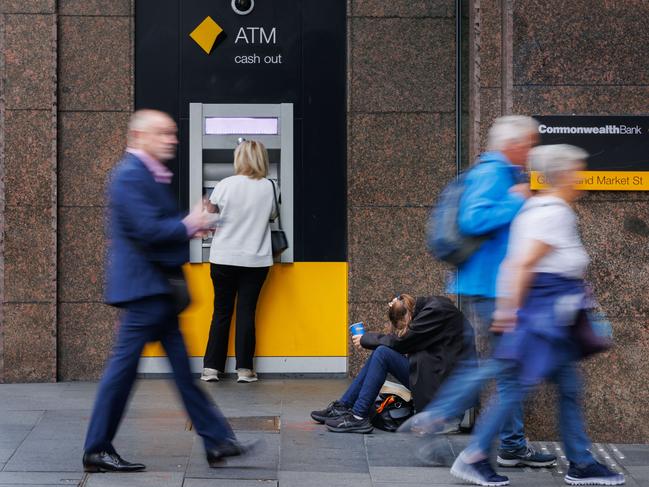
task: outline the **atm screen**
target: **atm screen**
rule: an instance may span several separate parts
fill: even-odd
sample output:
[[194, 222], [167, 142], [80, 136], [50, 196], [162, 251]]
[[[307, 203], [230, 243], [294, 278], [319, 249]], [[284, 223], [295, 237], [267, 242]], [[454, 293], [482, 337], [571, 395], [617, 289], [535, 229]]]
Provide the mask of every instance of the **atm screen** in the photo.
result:
[[205, 117], [205, 135], [278, 135], [278, 118], [271, 117], [267, 118], [221, 117]]

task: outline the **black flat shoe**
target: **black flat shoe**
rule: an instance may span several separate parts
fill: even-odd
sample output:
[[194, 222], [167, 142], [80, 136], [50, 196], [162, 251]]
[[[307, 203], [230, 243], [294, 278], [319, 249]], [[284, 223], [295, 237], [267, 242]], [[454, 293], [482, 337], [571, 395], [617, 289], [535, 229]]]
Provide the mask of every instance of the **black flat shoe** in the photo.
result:
[[83, 458], [83, 463], [84, 471], [92, 473], [99, 472], [132, 472], [144, 470], [146, 468], [144, 464], [138, 463], [132, 463], [122, 459], [117, 453], [99, 452], [97, 453], [84, 453]]
[[216, 448], [207, 451], [206, 454], [208, 463], [211, 468], [217, 468], [223, 466], [224, 462], [227, 457], [240, 456], [261, 450], [265, 444], [264, 439], [257, 439], [246, 442], [240, 442], [236, 440], [230, 440], [223, 443]]

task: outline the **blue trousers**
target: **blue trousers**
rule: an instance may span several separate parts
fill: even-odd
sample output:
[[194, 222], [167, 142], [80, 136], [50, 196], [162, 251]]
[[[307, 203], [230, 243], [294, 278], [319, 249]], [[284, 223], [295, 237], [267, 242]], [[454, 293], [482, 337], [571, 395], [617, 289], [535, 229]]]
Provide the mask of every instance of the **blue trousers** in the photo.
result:
[[174, 380], [188, 414], [197, 432], [203, 439], [206, 449], [215, 448], [226, 440], [235, 438], [234, 434], [226, 420], [215, 405], [196, 384], [192, 377], [185, 345], [178, 324], [178, 319], [170, 303], [170, 298], [165, 295], [159, 295], [128, 303], [125, 308], [115, 343], [99, 386], [84, 446], [85, 452], [90, 453], [105, 451], [111, 453], [115, 451], [112, 443], [125, 410], [130, 393], [136, 377], [138, 363], [143, 347], [147, 342], [160, 341], [165, 350], [171, 365]]
[[406, 356], [388, 347], [381, 345], [375, 349], [366, 362], [361, 370], [343, 396], [340, 401], [352, 409], [354, 415], [367, 418], [374, 402], [389, 373], [405, 386], [409, 388], [409, 362]]
[[[476, 339], [476, 346], [479, 358], [485, 360], [490, 357], [494, 350], [498, 346], [499, 336], [489, 332], [492, 322], [492, 318], [495, 308], [495, 299], [473, 296], [463, 296], [463, 302], [467, 317], [473, 326]], [[526, 445], [523, 420], [524, 416], [523, 405], [522, 401], [517, 404], [511, 404], [510, 413], [504, 420], [500, 432], [500, 448], [510, 450], [520, 449]], [[504, 394], [516, 386], [513, 376], [500, 368], [506, 369], [507, 365], [493, 364], [486, 374], [487, 378], [495, 378], [498, 397]]]
[[[595, 460], [589, 450], [591, 445], [589, 438], [585, 432], [580, 403], [582, 386], [574, 355], [574, 350], [568, 342], [562, 346], [557, 346], [555, 350], [554, 367], [547, 378], [556, 383], [559, 395], [560, 407], [560, 417], [559, 424], [567, 459], [572, 462], [581, 465], [593, 464]], [[494, 360], [494, 362], [504, 364], [499, 368], [511, 378], [511, 382], [514, 386], [510, 387], [493, 400], [478, 422], [472, 440], [467, 449], [472, 452], [488, 455], [493, 439], [501, 429], [503, 422], [507, 420], [513, 408], [517, 408], [533, 388], [535, 384], [525, 384], [517, 380], [516, 366], [512, 367], [513, 361]]]

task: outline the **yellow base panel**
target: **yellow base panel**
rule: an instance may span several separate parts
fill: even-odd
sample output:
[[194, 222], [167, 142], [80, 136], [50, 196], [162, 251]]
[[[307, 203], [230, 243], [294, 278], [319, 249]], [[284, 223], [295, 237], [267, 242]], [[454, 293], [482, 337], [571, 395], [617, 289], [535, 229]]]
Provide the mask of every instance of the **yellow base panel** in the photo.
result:
[[[258, 304], [256, 319], [256, 356], [347, 356], [347, 262], [301, 262], [292, 264], [275, 264], [272, 268], [262, 290]], [[193, 302], [180, 316], [180, 325], [190, 356], [203, 356], [206, 348], [213, 308], [213, 288], [208, 264], [187, 264], [184, 268]], [[149, 357], [164, 356], [164, 351], [158, 342], [146, 346], [143, 355]], [[231, 329], [228, 355], [233, 356], [235, 328], [234, 319]]]
[[[580, 171], [580, 181], [576, 188], [582, 190], [599, 190], [622, 191], [649, 191], [649, 172], [637, 171]], [[543, 189], [546, 187], [542, 174], [532, 170], [530, 180], [532, 190]]]

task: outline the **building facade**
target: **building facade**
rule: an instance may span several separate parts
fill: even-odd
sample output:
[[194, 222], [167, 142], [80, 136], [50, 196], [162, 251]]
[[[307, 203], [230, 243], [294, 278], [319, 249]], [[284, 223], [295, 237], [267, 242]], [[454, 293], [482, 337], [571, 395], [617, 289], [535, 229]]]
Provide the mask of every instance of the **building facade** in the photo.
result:
[[[647, 45], [649, 34], [642, 22], [649, 14], [649, 4], [638, 0], [610, 1], [469, 0], [458, 6], [455, 1], [348, 0], [341, 31], [340, 56], [344, 61], [344, 156], [346, 202], [338, 222], [345, 243], [342, 255], [328, 260], [343, 264], [346, 281], [339, 289], [348, 323], [361, 320], [378, 329], [385, 321], [386, 303], [396, 293], [426, 294], [443, 292], [446, 269], [428, 256], [423, 237], [427, 214], [440, 191], [483, 147], [486, 131], [494, 117], [510, 113], [537, 115], [645, 115], [649, 110], [649, 60], [638, 46]], [[144, 40], [136, 14], [148, 0], [5, 0], [0, 3], [0, 182], [0, 302], [0, 380], [4, 382], [42, 382], [98, 379], [109, 349], [117, 318], [116, 310], [102, 304], [106, 175], [122, 153], [128, 116], [138, 104], [137, 50]], [[616, 349], [585, 363], [587, 419], [594, 441], [649, 442], [645, 406], [649, 401], [649, 366], [644, 359], [649, 351], [649, 296], [646, 291], [649, 196], [643, 192], [589, 192], [577, 205], [583, 240], [593, 260], [589, 276], [614, 326]], [[556, 438], [551, 388], [538, 393], [528, 409], [531, 437]], [[337, 338], [334, 355], [347, 356], [349, 372], [355, 372], [364, 357], [346, 346], [346, 323], [329, 324]], [[309, 0], [277, 2], [308, 11]], [[213, 0], [211, 9], [230, 9], [230, 0]], [[308, 42], [319, 43], [317, 34]]]

